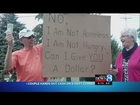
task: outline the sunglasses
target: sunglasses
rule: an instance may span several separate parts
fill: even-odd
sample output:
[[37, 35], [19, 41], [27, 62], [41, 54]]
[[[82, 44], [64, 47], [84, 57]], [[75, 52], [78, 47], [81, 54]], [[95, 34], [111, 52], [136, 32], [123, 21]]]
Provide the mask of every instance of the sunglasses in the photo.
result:
[[22, 37], [27, 39], [36, 38], [34, 37], [36, 36], [32, 35], [28, 37]]

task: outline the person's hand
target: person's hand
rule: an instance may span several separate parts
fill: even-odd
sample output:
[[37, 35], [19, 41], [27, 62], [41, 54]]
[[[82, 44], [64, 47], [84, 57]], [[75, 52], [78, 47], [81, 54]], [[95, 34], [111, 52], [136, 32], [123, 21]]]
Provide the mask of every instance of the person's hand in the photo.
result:
[[12, 34], [8, 34], [8, 36], [7, 34], [5, 38], [8, 44], [8, 47], [11, 47], [12, 49], [13, 45], [13, 40], [14, 38]]
[[110, 73], [116, 77], [117, 73], [118, 73], [118, 69], [114, 66], [114, 68], [110, 68]]

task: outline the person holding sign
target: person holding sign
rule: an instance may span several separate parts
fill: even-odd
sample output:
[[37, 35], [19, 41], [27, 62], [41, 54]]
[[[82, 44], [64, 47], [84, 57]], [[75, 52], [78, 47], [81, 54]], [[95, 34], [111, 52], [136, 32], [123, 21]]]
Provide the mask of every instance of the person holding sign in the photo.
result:
[[25, 29], [23, 29], [19, 34], [19, 38], [22, 43], [23, 43], [24, 47], [21, 49], [14, 52], [12, 52], [13, 46], [13, 39], [14, 39], [13, 35], [8, 33], [6, 36], [6, 40], [8, 44], [8, 48], [7, 53], [5, 59], [5, 68], [9, 71], [14, 68], [16, 68], [17, 72], [17, 82], [40, 82], [47, 81], [47, 78], [43, 78], [42, 75], [42, 43], [38, 45], [34, 45], [35, 37], [33, 32], [29, 30]]
[[119, 53], [116, 59], [115, 66], [112, 70], [111, 68], [111, 73], [116, 76], [117, 81], [128, 82], [137, 82], [139, 81], [140, 83], [140, 45], [139, 47], [136, 41], [137, 37], [137, 31], [133, 29], [127, 28], [126, 28], [122, 30], [121, 33], [120, 42], [121, 40], [123, 48], [122, 52]]

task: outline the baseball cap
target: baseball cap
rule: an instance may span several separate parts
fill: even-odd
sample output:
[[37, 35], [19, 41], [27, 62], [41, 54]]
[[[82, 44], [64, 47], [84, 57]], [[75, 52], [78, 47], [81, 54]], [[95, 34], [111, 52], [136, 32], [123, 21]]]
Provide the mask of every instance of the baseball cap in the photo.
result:
[[28, 37], [35, 34], [34, 33], [34, 32], [30, 30], [26, 29], [24, 29], [20, 31], [19, 34], [19, 39], [23, 37]]

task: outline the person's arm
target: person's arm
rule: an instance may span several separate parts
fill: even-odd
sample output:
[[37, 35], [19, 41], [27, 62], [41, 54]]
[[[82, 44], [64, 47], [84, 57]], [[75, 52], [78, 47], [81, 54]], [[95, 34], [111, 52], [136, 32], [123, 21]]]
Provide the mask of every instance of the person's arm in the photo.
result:
[[5, 65], [6, 70], [8, 70], [8, 71], [12, 69], [12, 54], [13, 44], [12, 39], [13, 41], [13, 35], [7, 35], [6, 38], [6, 40], [8, 44], [7, 53], [6, 52], [5, 63], [4, 61]]
[[9, 45], [7, 51], [7, 53], [5, 59], [5, 66], [6, 70], [11, 70], [12, 68], [12, 49]]

